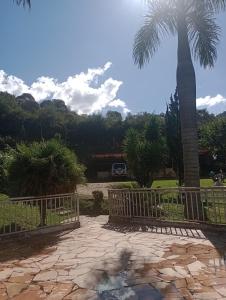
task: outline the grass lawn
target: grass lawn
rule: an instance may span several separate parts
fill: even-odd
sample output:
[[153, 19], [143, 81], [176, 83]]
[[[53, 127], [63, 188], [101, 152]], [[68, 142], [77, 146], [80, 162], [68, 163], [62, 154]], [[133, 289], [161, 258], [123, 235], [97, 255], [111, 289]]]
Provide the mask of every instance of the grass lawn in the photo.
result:
[[[22, 201], [20, 204], [4, 204], [8, 196], [0, 193], [0, 234], [10, 231], [29, 230], [35, 229], [40, 223], [40, 215], [38, 206], [25, 205]], [[96, 210], [93, 197], [88, 195], [79, 195], [80, 201], [80, 213], [92, 215], [101, 214], [108, 214], [108, 200], [104, 198], [100, 208]], [[162, 207], [165, 214], [165, 219], [178, 220], [183, 220], [183, 205], [181, 204], [172, 203], [172, 201], [165, 199], [168, 201], [162, 203]], [[208, 219], [212, 222], [221, 223], [225, 223], [226, 213], [224, 204], [218, 203], [215, 208], [210, 206], [207, 211]], [[47, 209], [47, 217], [46, 221], [47, 225], [54, 225], [59, 224], [63, 221], [68, 219], [71, 217], [70, 212], [66, 215], [62, 215], [50, 209]], [[152, 186], [154, 188], [160, 188], [177, 187], [177, 180], [155, 180]], [[136, 188], [139, 186], [134, 182], [130, 181], [128, 182], [122, 182], [117, 184], [116, 188]], [[213, 183], [211, 179], [201, 179], [201, 187], [212, 187]], [[174, 192], [162, 197], [164, 198], [174, 198], [177, 196]], [[217, 210], [218, 220], [214, 219], [216, 212]]]
[[[157, 180], [153, 182], [152, 188], [165, 188], [167, 192], [161, 192], [161, 198], [155, 202], [157, 200], [151, 200], [152, 205], [156, 206], [157, 205], [161, 208], [162, 212], [161, 219], [171, 221], [184, 221], [184, 205], [178, 200], [178, 192], [174, 191], [167, 191], [167, 188], [173, 187], [177, 188], [177, 180]], [[208, 221], [208, 223], [222, 224], [226, 224], [226, 211], [225, 200], [224, 195], [218, 194], [215, 199], [212, 193], [207, 203], [205, 199], [205, 194], [202, 194], [203, 207]], [[149, 216], [155, 217], [158, 212], [158, 207], [153, 208], [149, 201], [145, 203], [147, 212], [150, 207]], [[213, 183], [212, 179], [201, 179], [200, 181], [201, 187], [213, 187]], [[129, 182], [125, 182], [120, 184], [119, 188], [133, 188], [133, 183]], [[135, 197], [136, 201], [141, 197], [139, 193]]]
[[[6, 202], [0, 201], [0, 234], [8, 232], [12, 232], [24, 230], [30, 230], [34, 229], [38, 227], [40, 223], [40, 215], [38, 206], [27, 205], [22, 202], [18, 204], [13, 204], [10, 202]], [[59, 224], [63, 221], [69, 219], [73, 216], [68, 213], [64, 215], [47, 208], [46, 224], [50, 226], [51, 225], [55, 225]]]
[[[14, 204], [11, 202], [3, 202], [8, 198], [5, 195], [1, 197], [0, 206], [0, 235], [4, 233], [11, 232], [21, 231], [26, 230], [32, 230], [38, 227], [40, 223], [40, 214], [38, 206], [27, 205], [22, 202], [18, 204]], [[103, 214], [108, 214], [108, 202], [105, 198], [102, 204], [101, 202], [101, 208], [97, 211], [95, 210], [94, 201], [91, 197], [86, 197], [82, 196], [84, 197], [80, 197], [80, 214], [96, 215]], [[50, 226], [60, 224], [65, 220], [66, 223], [69, 219], [74, 217], [74, 214], [71, 214], [69, 210], [68, 213], [62, 215], [60, 212], [56, 212], [48, 208], [47, 210], [46, 224]]]
[[9, 197], [7, 195], [3, 194], [0, 193], [0, 201], [3, 201], [8, 199]]
[[[165, 217], [163, 219], [171, 221], [184, 221], [184, 205], [180, 204], [175, 204], [169, 203], [171, 204], [163, 204], [162, 207]], [[205, 210], [208, 222], [209, 223], [222, 224], [226, 224], [225, 212], [224, 205], [218, 203], [218, 206], [214, 207], [206, 207]]]
[[[178, 181], [175, 179], [161, 179], [159, 180], [155, 180], [152, 185], [152, 188], [163, 188], [174, 187], [178, 187]], [[133, 188], [139, 188], [138, 184], [137, 183], [132, 181], [127, 181], [129, 182], [122, 182], [115, 185], [114, 184], [114, 188], [122, 189]], [[201, 179], [200, 181], [201, 187], [214, 187], [212, 179], [208, 179], [210, 178], [206, 179]], [[225, 184], [226, 186], [226, 183]]]
[[[160, 188], [158, 187], [162, 188], [173, 187], [177, 187], [177, 185], [178, 181], [176, 180], [155, 180], [153, 184], [152, 183], [152, 188]], [[213, 183], [212, 179], [201, 179], [200, 181], [201, 187], [213, 187]]]

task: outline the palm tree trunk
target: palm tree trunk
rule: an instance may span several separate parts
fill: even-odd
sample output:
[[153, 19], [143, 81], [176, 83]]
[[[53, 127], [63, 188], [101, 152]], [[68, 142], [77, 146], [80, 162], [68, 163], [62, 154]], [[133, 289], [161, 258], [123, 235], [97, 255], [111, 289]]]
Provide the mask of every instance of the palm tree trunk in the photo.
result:
[[192, 61], [190, 48], [188, 38], [187, 25], [185, 19], [181, 14], [178, 21], [178, 55], [177, 78], [177, 83], [178, 93], [180, 108], [180, 114], [181, 130], [183, 150], [184, 172], [184, 183], [186, 187], [200, 187], [199, 169], [198, 146], [198, 140], [196, 118], [196, 81], [194, 67]]
[[177, 77], [177, 83], [180, 111], [181, 132], [183, 151], [184, 173], [184, 181], [185, 187], [194, 187], [198, 189], [189, 195], [184, 203], [184, 214], [187, 219], [198, 220], [203, 221], [203, 213], [199, 190], [200, 191], [199, 161], [198, 150], [198, 141], [196, 117], [196, 81], [195, 72], [192, 60], [188, 37], [188, 30], [185, 16], [182, 11], [181, 11], [178, 17], [178, 54]]

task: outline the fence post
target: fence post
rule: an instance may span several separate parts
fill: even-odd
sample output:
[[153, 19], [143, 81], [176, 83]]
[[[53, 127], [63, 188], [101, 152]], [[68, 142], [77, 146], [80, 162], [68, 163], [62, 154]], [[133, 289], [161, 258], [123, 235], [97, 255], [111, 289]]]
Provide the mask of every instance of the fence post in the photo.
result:
[[112, 214], [112, 205], [111, 192], [112, 191], [108, 190], [108, 194], [109, 208], [109, 215], [111, 218]]
[[76, 211], [75, 222], [78, 221], [79, 223], [79, 217], [80, 213], [79, 208], [79, 198], [77, 193], [75, 191], [73, 195], [73, 196], [75, 203]]

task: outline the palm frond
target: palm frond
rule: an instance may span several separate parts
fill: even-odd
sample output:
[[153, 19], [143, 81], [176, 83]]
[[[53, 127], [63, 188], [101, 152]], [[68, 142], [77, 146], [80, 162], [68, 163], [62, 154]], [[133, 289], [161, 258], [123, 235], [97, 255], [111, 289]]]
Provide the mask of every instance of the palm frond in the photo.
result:
[[170, 1], [164, 0], [166, 1], [157, 0], [149, 3], [149, 11], [148, 15], [146, 15], [144, 24], [138, 32], [135, 37], [133, 52], [134, 63], [138, 65], [141, 69], [145, 63], [147, 63], [157, 50], [160, 44], [161, 37], [165, 35], [170, 33], [175, 34], [176, 24], [174, 16], [174, 6], [170, 5]]
[[198, 2], [202, 2], [205, 6], [207, 8], [213, 11], [218, 12], [219, 12], [226, 9], [226, 0], [197, 0], [199, 1], [195, 0], [193, 0], [197, 3]]
[[208, 67], [213, 67], [215, 62], [217, 58], [217, 45], [219, 41], [220, 27], [216, 23], [214, 15], [214, 11], [212, 11], [205, 6], [200, 4], [199, 9], [196, 9], [189, 13], [188, 20], [189, 31], [189, 35], [190, 41], [192, 45], [192, 49], [195, 59], [200, 61], [201, 66]]
[[18, 5], [23, 5], [23, 7], [29, 6], [27, 7], [31, 8], [31, 0], [14, 0], [17, 4]]

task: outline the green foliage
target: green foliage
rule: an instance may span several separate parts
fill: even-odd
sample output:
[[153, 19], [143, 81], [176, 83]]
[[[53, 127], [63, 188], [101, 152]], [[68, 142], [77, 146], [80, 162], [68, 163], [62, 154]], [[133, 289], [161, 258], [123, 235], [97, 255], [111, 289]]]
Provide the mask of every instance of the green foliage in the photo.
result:
[[[217, 57], [217, 52], [216, 47], [219, 41], [220, 30], [218, 25], [216, 23], [215, 14], [218, 9], [225, 9], [225, 0], [213, 1], [195, 1], [191, 0], [181, 1], [168, 1], [156, 0], [149, 2], [149, 10], [143, 25], [138, 32], [135, 38], [133, 53], [134, 61], [140, 68], [144, 66], [156, 52], [160, 45], [162, 37], [166, 35], [175, 35], [180, 29], [178, 26], [181, 16], [185, 15], [185, 24], [188, 29], [187, 33], [189, 36], [190, 45], [193, 51], [194, 58], [200, 61], [201, 66], [208, 67], [213, 67]], [[220, 3], [224, 5], [219, 5]]]
[[[64, 144], [72, 150], [78, 155], [79, 160], [88, 166], [88, 176], [92, 168], [91, 159], [92, 155], [98, 153], [121, 153], [123, 141], [125, 139], [126, 133], [129, 129], [134, 129], [139, 136], [148, 140], [156, 139], [160, 136], [163, 143], [167, 142], [169, 150], [169, 157], [165, 160], [167, 164], [173, 160], [173, 167], [178, 162], [179, 148], [178, 144], [176, 115], [177, 113], [177, 104], [170, 101], [166, 115], [154, 115], [149, 113], [135, 114], [137, 115], [128, 114], [124, 120], [119, 112], [109, 111], [106, 116], [96, 115], [84, 115], [80, 116], [66, 107], [62, 100], [45, 100], [39, 105], [30, 94], [24, 94], [17, 98], [7, 93], [0, 93], [0, 151], [6, 152], [11, 148], [15, 149], [17, 143], [27, 143], [38, 142], [51, 139], [57, 136], [61, 138]], [[205, 150], [209, 150], [211, 154], [217, 153], [218, 157], [217, 162], [219, 166], [225, 163], [224, 147], [225, 135], [225, 128], [223, 125], [225, 117], [224, 113], [216, 117], [210, 114], [205, 110], [197, 110], [197, 116], [199, 131], [199, 140], [201, 149]], [[204, 160], [201, 165], [201, 170], [209, 170], [210, 164]]]
[[144, 113], [140, 113], [133, 115], [130, 113], [127, 115], [124, 122], [126, 131], [130, 128], [131, 128], [135, 129], [139, 131], [143, 131], [145, 127], [149, 122], [152, 117], [152, 114], [145, 112]]
[[161, 119], [157, 116], [153, 115], [150, 119], [148, 123], [146, 124], [145, 129], [145, 139], [149, 142], [158, 142], [162, 137], [161, 126], [162, 128]]
[[5, 194], [1, 194], [0, 192], [0, 201], [4, 201], [8, 199], [9, 197]]
[[[31, 230], [35, 229], [40, 225], [41, 221], [41, 216], [40, 211], [38, 206], [28, 206], [24, 204], [19, 205], [10, 203], [10, 205], [4, 205], [2, 209], [0, 209], [0, 235], [4, 232], [12, 232], [22, 230]], [[62, 215], [47, 208], [46, 215], [46, 225], [52, 226], [58, 224], [69, 217], [68, 215]], [[2, 230], [4, 226], [4, 231]]]
[[217, 117], [213, 120], [203, 125], [200, 130], [201, 139], [200, 142], [202, 146], [206, 149], [208, 149], [218, 163], [218, 166], [224, 168], [226, 161], [226, 117], [222, 116], [218, 117]]
[[77, 159], [74, 153], [63, 145], [59, 140], [51, 140], [46, 142], [34, 143], [28, 146], [24, 144], [19, 144], [9, 167], [9, 172], [10, 194], [17, 196], [31, 196], [62, 193], [68, 192], [72, 192], [76, 189], [76, 184], [80, 183], [84, 181], [84, 167], [77, 162]]
[[198, 109], [197, 112], [197, 122], [198, 128], [199, 128], [206, 125], [207, 124], [215, 119], [215, 118], [214, 114], [209, 113], [207, 110], [208, 109]]
[[0, 193], [4, 193], [3, 194], [8, 192], [8, 169], [11, 162], [13, 158], [13, 151], [11, 150], [7, 150], [9, 151], [0, 151]]
[[104, 197], [100, 204], [100, 205], [95, 203], [95, 200], [91, 196], [79, 195], [79, 200], [80, 214], [83, 215], [91, 215], [108, 214], [109, 212], [108, 204], [108, 200], [105, 198]]
[[124, 143], [124, 151], [126, 155], [129, 168], [135, 178], [141, 187], [148, 186], [152, 183], [155, 174], [163, 164], [165, 157], [166, 150], [166, 146], [164, 140], [161, 135], [159, 123], [156, 117], [154, 115], [146, 127], [143, 133], [139, 133], [139, 132], [133, 129], [129, 129], [126, 136]]
[[108, 111], [106, 115], [106, 117], [105, 121], [108, 127], [113, 127], [120, 126], [122, 123], [122, 117], [120, 113], [116, 111]]
[[92, 193], [94, 200], [94, 206], [95, 210], [100, 210], [102, 205], [104, 196], [102, 191], [96, 190], [97, 191], [93, 191]]
[[139, 188], [139, 186], [137, 182], [123, 182], [115, 184], [114, 184], [112, 188], [115, 189], [134, 189]]
[[153, 1], [148, 1], [149, 5], [149, 9], [144, 24], [137, 33], [135, 38], [133, 50], [134, 63], [141, 68], [154, 56], [160, 45], [162, 38], [168, 35], [177, 35], [178, 46], [177, 53], [177, 85], [180, 102], [180, 117], [183, 146], [184, 178], [184, 182], [185, 186], [199, 186], [199, 169], [198, 146], [195, 109], [196, 105], [196, 85], [195, 72], [192, 60], [192, 54], [195, 59], [199, 61], [201, 66], [205, 67], [213, 67], [217, 58], [217, 46], [219, 41], [220, 29], [216, 22], [215, 13], [221, 9], [225, 9], [225, 0], [207, 1], [202, 0], [198, 1], [190, 0], [183, 1], [179, 0], [176, 1], [172, 0], [166, 1], [157, 0]]
[[[119, 112], [114, 111], [110, 111], [104, 116], [96, 114], [92, 115], [79, 115], [68, 108], [62, 100], [45, 100], [39, 105], [30, 94], [24, 94], [16, 98], [6, 93], [0, 93], [0, 147], [1, 145], [1, 139], [11, 138], [14, 142], [12, 146], [15, 148], [15, 143], [39, 141], [51, 139], [59, 135], [68, 147], [75, 151], [79, 158], [79, 160], [87, 165], [92, 154], [99, 153], [117, 153], [121, 152], [121, 146], [127, 130], [132, 127], [142, 132], [149, 121], [152, 115], [147, 113], [135, 115], [128, 114], [124, 120]], [[4, 140], [3, 144], [8, 143]]]
[[[178, 183], [179, 184], [177, 180], [155, 180], [152, 185], [152, 188], [165, 188], [174, 187], [178, 187]], [[200, 186], [203, 187], [213, 187], [213, 183], [212, 179], [201, 179], [200, 182]]]
[[181, 137], [181, 130], [179, 112], [179, 101], [177, 93], [177, 89], [173, 97], [172, 94], [170, 98], [170, 102], [167, 106], [167, 109], [165, 117], [166, 133], [167, 144], [169, 149], [170, 158], [172, 159], [172, 164], [173, 168], [177, 175], [179, 179], [179, 185], [182, 185], [183, 181], [183, 153]]

